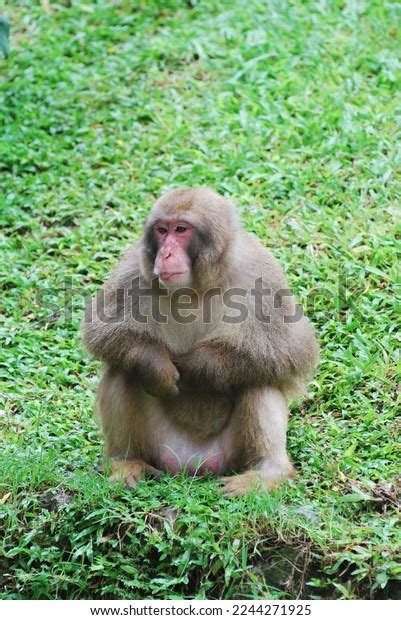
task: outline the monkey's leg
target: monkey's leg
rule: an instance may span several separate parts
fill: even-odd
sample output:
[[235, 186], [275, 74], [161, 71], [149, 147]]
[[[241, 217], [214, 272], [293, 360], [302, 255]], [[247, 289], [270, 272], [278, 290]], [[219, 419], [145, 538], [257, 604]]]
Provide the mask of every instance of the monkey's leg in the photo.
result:
[[151, 397], [145, 394], [141, 388], [130, 383], [123, 373], [106, 369], [102, 377], [98, 390], [96, 402], [96, 413], [100, 417], [105, 438], [107, 455], [112, 459], [112, 473], [109, 481], [123, 481], [127, 486], [132, 487], [146, 474], [158, 477], [160, 472], [148, 463], [149, 455], [146, 426], [147, 411]]
[[[274, 388], [252, 390], [242, 396], [238, 406], [238, 410], [235, 423], [243, 428], [240, 432], [241, 441], [246, 443], [245, 450], [248, 454], [248, 462], [255, 464], [241, 474], [222, 478], [223, 485], [222, 492], [227, 496], [244, 495], [252, 490], [269, 491], [278, 486], [281, 481], [295, 476], [295, 470], [289, 459], [286, 450], [286, 439], [288, 412], [286, 401], [281, 392]], [[256, 463], [252, 458], [252, 453], [256, 455]]]

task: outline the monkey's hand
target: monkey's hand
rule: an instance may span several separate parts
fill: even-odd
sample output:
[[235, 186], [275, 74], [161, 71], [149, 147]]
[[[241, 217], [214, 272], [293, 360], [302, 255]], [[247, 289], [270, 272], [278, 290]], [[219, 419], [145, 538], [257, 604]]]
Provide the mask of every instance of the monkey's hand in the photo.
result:
[[201, 345], [197, 345], [174, 361], [180, 375], [180, 379], [178, 383], [179, 388], [183, 391], [189, 390], [194, 388], [200, 390], [208, 390], [212, 389], [218, 392], [227, 392], [232, 387], [229, 380], [229, 375], [226, 368], [227, 364], [224, 355], [221, 351], [215, 351], [206, 343]]
[[177, 369], [171, 360], [166, 348], [156, 345], [149, 345], [142, 351], [142, 355], [137, 359], [134, 365], [134, 373], [138, 376], [145, 391], [158, 398], [165, 399], [171, 398], [177, 396], [179, 392], [177, 383], [180, 376]]

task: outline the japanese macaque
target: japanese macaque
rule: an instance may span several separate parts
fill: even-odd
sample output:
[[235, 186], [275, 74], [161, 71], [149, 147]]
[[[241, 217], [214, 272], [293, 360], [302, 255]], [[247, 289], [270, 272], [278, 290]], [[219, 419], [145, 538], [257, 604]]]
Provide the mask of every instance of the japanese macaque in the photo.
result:
[[206, 188], [184, 188], [168, 192], [157, 201], [149, 216], [142, 238], [126, 252], [105, 285], [88, 307], [83, 326], [83, 336], [87, 349], [105, 364], [96, 399], [96, 410], [101, 420], [108, 454], [112, 460], [112, 479], [121, 479], [131, 487], [145, 474], [157, 476], [164, 471], [176, 474], [184, 468], [191, 476], [211, 473], [220, 476], [224, 495], [246, 494], [252, 489], [272, 490], [281, 481], [294, 476], [294, 468], [286, 452], [287, 399], [302, 392], [317, 363], [318, 349], [313, 329], [296, 304], [281, 269], [269, 251], [253, 236], [242, 229], [233, 202]]

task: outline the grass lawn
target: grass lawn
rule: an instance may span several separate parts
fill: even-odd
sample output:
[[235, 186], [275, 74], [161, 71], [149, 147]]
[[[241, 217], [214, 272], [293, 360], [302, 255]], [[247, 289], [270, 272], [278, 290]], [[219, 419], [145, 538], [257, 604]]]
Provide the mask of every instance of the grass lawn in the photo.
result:
[[[4, 401], [0, 415], [0, 598], [12, 598], [401, 598], [401, 421], [397, 410], [396, 355], [397, 204], [400, 199], [400, 4], [392, 0], [313, 2], [305, 0], [83, 1], [41, 3], [27, 0], [7, 3], [1, 12], [12, 21], [11, 55], [0, 61], [0, 190], [3, 257], [0, 269], [4, 318], [0, 357]], [[237, 201], [247, 230], [257, 234], [286, 268], [291, 285], [316, 327], [321, 344], [321, 362], [306, 401], [292, 406], [288, 448], [299, 472], [297, 479], [268, 495], [228, 500], [220, 497], [216, 481], [164, 476], [160, 482], [145, 481], [132, 491], [110, 486], [103, 471], [102, 440], [91, 410], [100, 366], [82, 350], [78, 332], [84, 301], [105, 279], [122, 252], [139, 234], [149, 208], [161, 192], [178, 185], [209, 185]]]

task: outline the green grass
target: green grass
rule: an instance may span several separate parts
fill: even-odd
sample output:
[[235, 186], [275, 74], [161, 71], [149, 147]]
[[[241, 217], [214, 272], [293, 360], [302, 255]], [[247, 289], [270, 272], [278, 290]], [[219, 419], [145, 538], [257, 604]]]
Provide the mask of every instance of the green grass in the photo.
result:
[[[397, 208], [400, 198], [400, 4], [391, 1], [321, 2], [290, 0], [119, 1], [51, 2], [52, 12], [45, 12], [38, 1], [8, 2], [3, 12], [12, 22], [12, 52], [7, 60], [0, 59], [0, 200], [5, 232], [0, 277], [4, 310], [4, 338], [0, 353], [4, 400], [0, 418], [0, 589], [2, 598], [258, 598], [401, 598], [401, 536], [400, 519], [401, 425], [396, 402], [396, 330]], [[91, 411], [99, 367], [81, 348], [78, 332], [84, 296], [93, 293], [107, 276], [121, 253], [139, 234], [150, 205], [161, 192], [178, 185], [208, 185], [238, 201], [246, 228], [256, 233], [281, 261], [297, 294], [317, 328], [322, 347], [321, 364], [306, 401], [293, 407], [288, 446], [299, 473], [297, 480], [268, 495], [231, 500], [220, 497], [216, 481], [165, 477], [159, 482], [144, 481], [133, 492], [109, 485], [103, 472], [102, 441]]]

